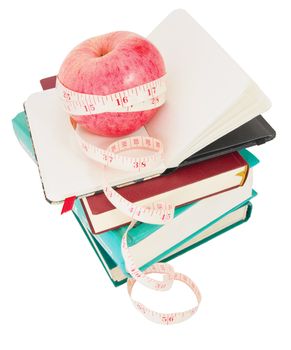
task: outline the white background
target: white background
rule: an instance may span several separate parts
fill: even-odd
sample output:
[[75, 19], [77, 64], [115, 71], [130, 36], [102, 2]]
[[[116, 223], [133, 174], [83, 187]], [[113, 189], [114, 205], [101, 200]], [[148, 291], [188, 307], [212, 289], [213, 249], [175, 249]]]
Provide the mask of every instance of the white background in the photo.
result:
[[[0, 305], [0, 349], [88, 349], [126, 347], [130, 349], [156, 347], [174, 349], [180, 347], [200, 349], [290, 349], [291, 312], [290, 239], [290, 100], [291, 62], [290, 39], [291, 27], [289, 1], [209, 1], [100, 1], [9, 1], [1, 4], [0, 17], [1, 53], [0, 57], [1, 123], [0, 144], [1, 166]], [[49, 205], [44, 199], [37, 168], [20, 147], [13, 133], [11, 120], [22, 108], [22, 102], [33, 92], [40, 90], [39, 79], [56, 73], [63, 59], [70, 49], [85, 38], [116, 30], [130, 30], [146, 36], [168, 13], [179, 7], [186, 9], [233, 57], [260, 86], [273, 102], [273, 107], [265, 116], [278, 133], [277, 138], [270, 143], [251, 149], [262, 160], [255, 170], [255, 187], [259, 195], [254, 201], [253, 215], [249, 222], [173, 261], [175, 268], [193, 277], [203, 293], [203, 301], [197, 314], [188, 322], [169, 327], [153, 324], [136, 312], [127, 297], [125, 286], [114, 288], [71, 213], [60, 217], [60, 208]], [[173, 295], [172, 300], [184, 305], [183, 291], [178, 288], [181, 297]]]

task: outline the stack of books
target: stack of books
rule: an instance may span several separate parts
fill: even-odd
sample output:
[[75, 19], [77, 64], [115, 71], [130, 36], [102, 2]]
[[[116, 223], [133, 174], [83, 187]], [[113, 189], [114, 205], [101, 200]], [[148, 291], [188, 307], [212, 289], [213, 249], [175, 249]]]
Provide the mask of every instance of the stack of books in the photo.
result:
[[[245, 148], [261, 144], [274, 138], [276, 133], [260, 114], [269, 108], [270, 102], [260, 89], [204, 30], [184, 10], [178, 10], [169, 15], [148, 37], [159, 49], [167, 63], [168, 85], [167, 103], [149, 123], [135, 134], [152, 136], [161, 140], [165, 148], [165, 159], [158, 169], [153, 169], [141, 178], [136, 174], [122, 175], [113, 171], [107, 175], [110, 182], [120, 194], [130, 201], [142, 205], [163, 201], [172, 203], [176, 206], [174, 219], [164, 225], [155, 225], [138, 222], [128, 233], [128, 245], [135, 262], [142, 271], [158, 261], [168, 261], [249, 220], [252, 209], [251, 199], [257, 194], [253, 189], [253, 171], [258, 159]], [[46, 199], [50, 202], [61, 202], [72, 196], [76, 196], [73, 209], [74, 214], [114, 285], [119, 286], [129, 277], [121, 251], [121, 240], [131, 219], [114, 207], [100, 190], [100, 169], [79, 150], [65, 113], [58, 102], [55, 90], [55, 76], [40, 80], [44, 91], [31, 95], [24, 104], [25, 110], [13, 118], [13, 125], [17, 138], [30, 156], [38, 165]], [[105, 147], [107, 142], [104, 138], [94, 136], [95, 144]]]

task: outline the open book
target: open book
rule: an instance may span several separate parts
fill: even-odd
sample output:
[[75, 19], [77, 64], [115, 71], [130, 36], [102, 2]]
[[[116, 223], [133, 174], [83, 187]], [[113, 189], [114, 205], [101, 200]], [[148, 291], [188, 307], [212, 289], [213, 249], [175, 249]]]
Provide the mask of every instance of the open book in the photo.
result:
[[[163, 143], [165, 151], [163, 162], [156, 168], [140, 173], [128, 173], [112, 170], [108, 171], [108, 180], [111, 185], [118, 185], [139, 179], [159, 175], [167, 169], [178, 166], [182, 161], [212, 142], [267, 110], [270, 106], [270, 101], [257, 86], [210, 36], [184, 10], [176, 10], [167, 17], [148, 37], [158, 48], [162, 55], [166, 64], [167, 76], [167, 102], [147, 125], [132, 135], [147, 135], [160, 139]], [[52, 202], [63, 201], [66, 197], [88, 195], [101, 189], [102, 166], [92, 161], [83, 154], [75, 138], [74, 131], [54, 89], [32, 94], [25, 103], [25, 107], [46, 198]], [[105, 148], [116, 139], [101, 137], [82, 131], [83, 137], [102, 148]]]

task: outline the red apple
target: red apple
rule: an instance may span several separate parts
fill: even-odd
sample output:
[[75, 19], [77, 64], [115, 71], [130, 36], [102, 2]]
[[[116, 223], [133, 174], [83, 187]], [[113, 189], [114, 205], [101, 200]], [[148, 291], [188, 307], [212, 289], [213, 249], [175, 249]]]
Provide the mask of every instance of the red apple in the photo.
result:
[[[61, 83], [67, 88], [76, 92], [99, 95], [106, 95], [114, 93], [141, 85], [159, 78], [165, 74], [165, 66], [161, 55], [155, 46], [148, 40], [132, 32], [118, 31], [94, 37], [83, 42], [76, 47], [68, 54], [61, 67], [58, 76]], [[120, 136], [132, 133], [150, 120], [155, 114], [160, 107], [145, 111], [129, 112], [109, 112], [85, 116], [71, 116], [75, 121], [93, 133], [104, 136]]]

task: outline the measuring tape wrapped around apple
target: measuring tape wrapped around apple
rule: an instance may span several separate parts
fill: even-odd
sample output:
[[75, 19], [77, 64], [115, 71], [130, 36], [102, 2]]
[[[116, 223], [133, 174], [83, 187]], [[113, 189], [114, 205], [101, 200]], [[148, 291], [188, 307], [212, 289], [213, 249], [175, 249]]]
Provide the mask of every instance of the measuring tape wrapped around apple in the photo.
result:
[[[133, 33], [127, 32], [114, 32], [86, 40], [69, 53], [62, 65], [57, 79], [56, 88], [66, 111], [74, 122], [77, 140], [84, 153], [90, 158], [104, 165], [103, 191], [110, 202], [117, 208], [133, 219], [122, 239], [121, 249], [127, 271], [132, 277], [127, 281], [128, 292], [131, 298], [132, 289], [136, 281], [140, 282], [147, 287], [159, 291], [166, 291], [170, 289], [174, 280], [182, 281], [191, 288], [196, 297], [196, 306], [186, 311], [166, 314], [153, 311], [138, 301], [131, 299], [135, 307], [146, 317], [152, 321], [163, 324], [172, 324], [184, 321], [193, 315], [197, 310], [201, 300], [201, 295], [198, 288], [191, 279], [184, 275], [176, 272], [168, 263], [158, 263], [153, 265], [145, 271], [138, 269], [131, 255], [127, 245], [127, 234], [137, 221], [153, 224], [164, 224], [174, 218], [174, 206], [167, 203], [156, 203], [146, 206], [140, 206], [127, 200], [118, 194], [106, 181], [106, 168], [110, 167], [124, 171], [142, 171], [155, 166], [163, 159], [163, 144], [155, 138], [142, 136], [127, 137], [114, 142], [106, 149], [101, 149], [83, 139], [79, 130], [80, 126], [95, 134], [105, 136], [121, 136], [130, 134], [149, 121], [166, 101], [166, 77], [165, 66], [161, 55], [155, 46], [147, 40]], [[119, 154], [132, 149], [144, 149], [149, 150], [153, 153], [149, 156], [133, 157]], [[156, 273], [163, 274], [163, 280], [159, 281], [149, 277], [149, 273]]]

